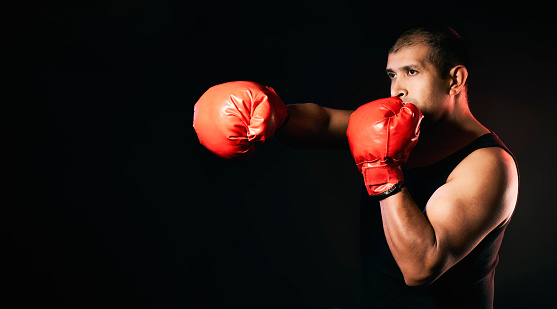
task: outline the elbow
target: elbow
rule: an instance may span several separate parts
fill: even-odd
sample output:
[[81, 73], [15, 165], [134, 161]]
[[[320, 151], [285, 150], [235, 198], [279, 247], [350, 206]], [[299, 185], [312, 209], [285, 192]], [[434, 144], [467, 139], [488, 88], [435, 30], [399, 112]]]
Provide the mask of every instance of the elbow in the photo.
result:
[[404, 275], [404, 280], [406, 285], [411, 287], [426, 286], [434, 282], [437, 279], [427, 276], [408, 276]]
[[426, 286], [431, 284], [437, 280], [442, 274], [438, 267], [424, 267], [422, 264], [418, 267], [411, 267], [401, 268], [405, 283], [408, 286], [416, 287], [419, 286]]
[[442, 254], [437, 250], [433, 250], [422, 255], [414, 255], [412, 258], [396, 261], [402, 273], [406, 285], [414, 287], [421, 286], [426, 286], [431, 284], [437, 280], [441, 275], [450, 268], [452, 264], [449, 263], [449, 256], [446, 254]]

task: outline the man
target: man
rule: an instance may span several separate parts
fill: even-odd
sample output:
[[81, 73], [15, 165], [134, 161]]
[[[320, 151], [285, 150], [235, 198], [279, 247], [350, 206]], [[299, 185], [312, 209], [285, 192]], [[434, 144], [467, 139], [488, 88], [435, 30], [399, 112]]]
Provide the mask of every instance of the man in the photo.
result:
[[[389, 52], [386, 71], [391, 81], [391, 98], [374, 101], [359, 108], [356, 112], [331, 109], [310, 103], [285, 106], [272, 89], [244, 82], [224, 84], [211, 88], [196, 105], [193, 123], [202, 144], [223, 158], [247, 157], [254, 149], [255, 142], [275, 137], [287, 144], [302, 147], [350, 148], [364, 178], [366, 189], [362, 191], [361, 222], [361, 247], [364, 308], [492, 308], [494, 272], [503, 235], [515, 208], [518, 192], [518, 171], [513, 157], [497, 136], [477, 121], [469, 110], [467, 93], [469, 60], [461, 38], [452, 28], [438, 26], [424, 26], [411, 29], [401, 35]], [[217, 134], [217, 127], [227, 129]], [[393, 149], [395, 154], [384, 154]]]

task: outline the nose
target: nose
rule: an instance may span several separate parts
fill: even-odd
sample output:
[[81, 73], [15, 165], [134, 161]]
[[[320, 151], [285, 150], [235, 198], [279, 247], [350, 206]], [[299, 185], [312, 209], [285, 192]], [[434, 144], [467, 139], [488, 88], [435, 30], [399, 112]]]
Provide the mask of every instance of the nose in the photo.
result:
[[408, 95], [408, 92], [402, 81], [400, 79], [396, 79], [392, 81], [391, 86], [391, 96], [397, 96], [401, 98], [402, 99]]

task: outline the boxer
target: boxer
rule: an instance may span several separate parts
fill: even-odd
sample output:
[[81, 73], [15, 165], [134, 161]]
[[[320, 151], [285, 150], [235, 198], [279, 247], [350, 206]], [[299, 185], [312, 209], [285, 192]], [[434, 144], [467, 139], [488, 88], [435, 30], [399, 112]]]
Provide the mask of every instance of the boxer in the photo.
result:
[[312, 103], [285, 105], [272, 89], [250, 82], [232, 82], [213, 87], [195, 104], [194, 127], [202, 144], [222, 158], [247, 158], [254, 150], [256, 144], [274, 136], [286, 144], [299, 147], [349, 148], [363, 177], [361, 212], [362, 308], [492, 308], [494, 295], [494, 273], [504, 232], [510, 221], [517, 202], [519, 178], [517, 165], [511, 153], [495, 134], [473, 117], [468, 105], [469, 60], [462, 38], [450, 27], [433, 25], [412, 28], [402, 34], [389, 51], [386, 72], [391, 81], [391, 97], [370, 102], [353, 111], [331, 109]]

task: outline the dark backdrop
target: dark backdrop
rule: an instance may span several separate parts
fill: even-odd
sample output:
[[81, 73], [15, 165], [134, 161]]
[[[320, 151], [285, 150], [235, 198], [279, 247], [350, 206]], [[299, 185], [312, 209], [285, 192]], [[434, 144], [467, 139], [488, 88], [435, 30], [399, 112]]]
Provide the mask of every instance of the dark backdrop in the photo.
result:
[[200, 146], [192, 126], [193, 104], [210, 85], [235, 80], [249, 80], [272, 86], [286, 103], [313, 102], [333, 108], [352, 109], [366, 102], [389, 95], [389, 82], [384, 72], [388, 47], [400, 32], [415, 23], [436, 21], [452, 26], [465, 38], [471, 52], [470, 105], [477, 118], [500, 136], [517, 157], [522, 177], [518, 206], [503, 243], [496, 275], [496, 305], [500, 308], [543, 308], [553, 299], [556, 255], [554, 184], [550, 176], [555, 173], [554, 157], [556, 101], [555, 20], [550, 8], [528, 1], [517, 5], [400, 3], [392, 2], [382, 5], [349, 1], [202, 2], [130, 1], [83, 1], [24, 3], [3, 13], [12, 18], [5, 28], [6, 75], [3, 124], [6, 179], [0, 226], [2, 233], [2, 302], [14, 301], [21, 306], [53, 304], [58, 308], [359, 308], [359, 196], [361, 180], [348, 151], [290, 149], [274, 140], [260, 146], [252, 159], [239, 163], [223, 162]]

